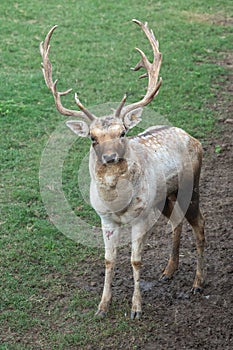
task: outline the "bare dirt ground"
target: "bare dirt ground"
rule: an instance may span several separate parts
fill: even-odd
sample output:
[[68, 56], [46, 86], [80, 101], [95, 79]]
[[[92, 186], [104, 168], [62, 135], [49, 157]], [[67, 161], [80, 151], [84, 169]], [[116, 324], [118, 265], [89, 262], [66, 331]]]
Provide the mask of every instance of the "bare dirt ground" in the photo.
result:
[[[172, 280], [167, 283], [163, 283], [159, 281], [160, 274], [165, 266], [170, 252], [171, 235], [165, 232], [163, 222], [157, 224], [157, 232], [148, 239], [144, 253], [141, 284], [143, 301], [143, 323], [147, 322], [148, 342], [143, 345], [138, 345], [137, 349], [145, 350], [186, 349], [190, 350], [199, 349], [219, 349], [229, 350], [233, 348], [233, 225], [232, 212], [233, 200], [232, 181], [233, 159], [232, 135], [233, 125], [229, 123], [228, 127], [219, 139], [215, 139], [205, 146], [205, 156], [201, 184], [202, 210], [206, 220], [206, 237], [207, 241], [206, 252], [207, 278], [203, 295], [192, 295], [190, 291], [194, 276], [196, 262], [195, 257], [195, 242], [190, 227], [185, 224], [182, 240], [180, 264], [179, 270]], [[125, 310], [130, 307], [133, 285], [132, 273], [129, 261], [130, 247], [123, 247], [120, 252], [118, 258], [118, 263], [113, 290], [114, 301], [119, 304], [119, 308]], [[96, 288], [101, 296], [101, 292], [104, 269], [98, 263], [89, 276], [89, 284], [96, 280]], [[132, 342], [130, 338], [123, 338], [116, 349], [132, 349]], [[215, 148], [216, 144], [222, 146], [222, 152], [216, 155]], [[107, 346], [100, 349], [111, 349]], [[137, 343], [140, 344], [140, 335]]]
[[[206, 237], [207, 241], [206, 250], [207, 278], [204, 293], [200, 295], [192, 295], [190, 291], [193, 283], [196, 264], [195, 253], [196, 255], [195, 243], [191, 229], [188, 225], [184, 226], [180, 256], [180, 268], [172, 280], [167, 283], [160, 282], [159, 277], [166, 264], [170, 252], [171, 236], [165, 229], [166, 225], [162, 221], [158, 222], [156, 233], [151, 235], [148, 240], [144, 252], [141, 285], [143, 301], [143, 318], [142, 322], [147, 334], [147, 341], [140, 339], [140, 326], [137, 340], [122, 336], [119, 341], [109, 339], [104, 345], [100, 345], [99, 349], [124, 349], [159, 350], [186, 349], [190, 350], [199, 349], [205, 350], [221, 349], [228, 350], [233, 349], [233, 220], [232, 216], [233, 198], [232, 178], [233, 162], [233, 133], [232, 115], [233, 107], [230, 99], [226, 100], [223, 94], [216, 99], [216, 105], [210, 106], [218, 112], [219, 121], [217, 125], [220, 135], [204, 143], [204, 158], [201, 182], [201, 208], [206, 220]], [[133, 287], [132, 271], [129, 261], [130, 247], [125, 247], [120, 250], [118, 258], [118, 264], [113, 289], [113, 297], [119, 308], [129, 311]], [[81, 282], [82, 287], [90, 288], [101, 295], [104, 270], [103, 263], [97, 261], [85, 280]], [[233, 75], [226, 77], [225, 91], [232, 92]], [[218, 64], [231, 65], [227, 55], [226, 60]]]

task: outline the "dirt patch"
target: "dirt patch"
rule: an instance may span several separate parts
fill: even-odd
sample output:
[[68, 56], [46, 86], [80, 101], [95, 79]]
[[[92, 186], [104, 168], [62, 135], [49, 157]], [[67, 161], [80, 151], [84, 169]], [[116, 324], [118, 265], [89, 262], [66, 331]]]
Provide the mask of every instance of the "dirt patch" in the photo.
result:
[[[165, 229], [166, 223], [161, 219], [157, 226], [156, 232], [149, 237], [144, 252], [141, 279], [141, 286], [143, 302], [143, 317], [141, 323], [146, 331], [147, 342], [140, 341], [146, 335], [139, 332], [137, 341], [128, 335], [127, 339], [111, 340], [108, 346], [100, 346], [101, 350], [113, 348], [120, 349], [132, 349], [136, 343], [135, 349], [147, 350], [158, 349], [186, 349], [190, 350], [199, 349], [218, 349], [229, 350], [233, 348], [233, 229], [232, 211], [233, 203], [232, 178], [233, 151], [232, 138], [233, 125], [229, 124], [220, 137], [210, 141], [205, 147], [205, 153], [201, 183], [201, 202], [202, 210], [206, 220], [206, 231], [207, 245], [206, 249], [207, 279], [203, 295], [194, 295], [190, 293], [194, 277], [196, 261], [195, 256], [196, 252], [194, 238], [188, 225], [184, 226], [180, 256], [180, 269], [170, 282], [164, 283], [159, 281], [160, 274], [165, 266], [170, 252], [171, 236]], [[130, 263], [130, 246], [121, 249], [119, 253], [115, 279], [113, 286], [113, 299], [123, 313], [129, 313], [133, 288], [133, 281]], [[101, 297], [104, 272], [103, 262], [99, 261], [85, 279], [85, 287], [82, 278], [81, 287], [93, 292], [98, 292]], [[109, 318], [114, 320], [114, 311], [110, 311]], [[216, 151], [216, 145], [221, 146], [221, 152]]]
[[225, 26], [232, 26], [233, 22], [233, 17], [226, 15], [226, 13], [222, 13], [220, 12], [215, 14], [201, 13], [195, 13], [188, 11], [182, 11], [182, 14], [191, 22], [199, 22], [201, 23], [206, 22], [212, 24], [220, 25]]
[[[233, 223], [232, 215], [233, 199], [232, 177], [233, 163], [233, 150], [232, 135], [233, 131], [232, 116], [233, 106], [226, 97], [226, 88], [231, 94], [232, 90], [233, 76], [229, 75], [222, 94], [217, 98], [216, 105], [210, 106], [220, 114], [218, 125], [219, 131], [219, 137], [204, 142], [204, 158], [201, 182], [201, 207], [206, 220], [206, 231], [207, 244], [206, 251], [207, 277], [205, 289], [203, 294], [194, 296], [190, 292], [194, 277], [196, 261], [195, 256], [195, 243], [190, 227], [186, 224], [183, 230], [180, 267], [176, 275], [169, 283], [163, 283], [159, 281], [160, 275], [165, 266], [170, 252], [171, 236], [165, 229], [166, 225], [162, 219], [158, 222], [156, 232], [149, 237], [144, 252], [141, 284], [143, 303], [143, 317], [140, 322], [143, 332], [137, 322], [138, 332], [138, 339], [129, 335], [120, 339], [108, 339], [108, 346], [99, 344], [100, 349], [139, 349], [143, 350], [186, 349], [190, 350], [199, 349], [219, 349], [229, 350], [233, 348]], [[130, 261], [130, 246], [120, 249], [113, 289], [113, 298], [119, 309], [129, 313], [133, 288], [133, 282]], [[101, 295], [104, 272], [103, 262], [97, 261], [84, 279], [79, 279], [80, 287]], [[114, 322], [114, 313], [110, 311], [109, 318]]]

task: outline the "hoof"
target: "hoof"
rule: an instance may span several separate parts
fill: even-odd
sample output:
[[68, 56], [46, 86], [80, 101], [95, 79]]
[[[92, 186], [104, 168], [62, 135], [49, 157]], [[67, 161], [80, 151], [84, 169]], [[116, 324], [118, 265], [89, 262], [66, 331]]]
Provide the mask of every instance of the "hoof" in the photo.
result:
[[132, 320], [136, 319], [140, 319], [141, 317], [142, 312], [136, 311], [131, 311], [131, 318]]
[[170, 281], [171, 279], [172, 278], [164, 274], [163, 273], [159, 280], [162, 282], [166, 282], [165, 283]]
[[199, 287], [193, 287], [191, 291], [193, 295], [196, 295], [204, 293], [203, 292], [203, 288]]
[[101, 318], [105, 318], [107, 314], [106, 312], [102, 310], [98, 310], [95, 314], [96, 317]]

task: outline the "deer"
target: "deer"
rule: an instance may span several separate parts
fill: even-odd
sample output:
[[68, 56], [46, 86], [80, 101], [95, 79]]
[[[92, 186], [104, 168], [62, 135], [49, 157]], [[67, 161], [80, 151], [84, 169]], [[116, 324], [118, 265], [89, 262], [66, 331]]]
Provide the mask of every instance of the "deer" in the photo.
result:
[[60, 93], [57, 88], [58, 80], [53, 81], [51, 63], [49, 59], [51, 37], [58, 25], [53, 26], [40, 46], [40, 51], [42, 58], [42, 69], [46, 85], [52, 93], [57, 110], [64, 116], [74, 117], [66, 122], [67, 127], [79, 137], [85, 137], [91, 140], [89, 159], [89, 170], [91, 179], [90, 190], [90, 203], [100, 217], [105, 249], [105, 275], [102, 296], [96, 313], [96, 317], [103, 317], [107, 315], [112, 297], [112, 286], [120, 235], [125, 225], [130, 226], [131, 254], [131, 262], [133, 273], [134, 287], [132, 299], [131, 319], [139, 319], [142, 314], [142, 300], [140, 288], [140, 272], [142, 264], [142, 255], [146, 238], [156, 222], [157, 213], [166, 217], [171, 225], [172, 231], [172, 242], [171, 253], [161, 278], [164, 282], [170, 280], [178, 269], [179, 263], [179, 252], [182, 227], [185, 218], [191, 226], [195, 237], [197, 256], [196, 271], [192, 289], [193, 294], [202, 293], [205, 276], [204, 247], [205, 249], [204, 219], [200, 210], [199, 199], [199, 182], [202, 163], [202, 147], [199, 141], [178, 127], [167, 125], [160, 125], [152, 126], [135, 136], [127, 136], [127, 132], [138, 124], [142, 119], [143, 107], [147, 106], [158, 93], [163, 80], [159, 76], [162, 59], [162, 55], [159, 50], [159, 44], [153, 32], [146, 24], [135, 19], [131, 20], [139, 26], [149, 41], [153, 54], [152, 63], [141, 49], [136, 48], [140, 56], [140, 62], [131, 70], [136, 71], [144, 68], [146, 72], [139, 77], [148, 79], [148, 84], [146, 92], [142, 99], [130, 104], [126, 104], [126, 93], [117, 107], [110, 115], [97, 117], [86, 108], [80, 101], [76, 92], [74, 98], [79, 110], [67, 109], [62, 105], [61, 98], [71, 92], [72, 88]]

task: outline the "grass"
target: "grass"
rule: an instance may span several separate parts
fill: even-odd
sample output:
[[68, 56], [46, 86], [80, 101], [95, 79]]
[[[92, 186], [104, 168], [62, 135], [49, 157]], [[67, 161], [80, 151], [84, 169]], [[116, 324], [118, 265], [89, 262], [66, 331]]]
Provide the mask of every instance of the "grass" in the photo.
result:
[[[120, 345], [122, 336], [130, 339], [132, 349], [147, 339], [147, 328], [145, 323], [131, 323], [113, 303], [109, 319], [101, 322], [92, 318], [100, 296], [94, 291], [88, 292], [66, 282], [69, 275], [88, 276], [88, 263], [93, 264], [103, 258], [102, 249], [79, 244], [63, 235], [50, 221], [42, 200], [39, 188], [39, 170], [42, 154], [50, 136], [64, 119], [55, 110], [53, 99], [45, 86], [40, 69], [39, 43], [53, 24], [60, 24], [52, 40], [51, 58], [54, 68], [54, 77], [58, 78], [60, 90], [70, 87], [77, 91], [82, 102], [89, 108], [111, 101], [119, 102], [125, 92], [129, 92], [129, 102], [137, 101], [144, 92], [145, 82], [137, 79], [137, 74], [131, 72], [129, 68], [138, 62], [138, 56], [133, 47], [137, 46], [149, 53], [146, 41], [139, 29], [129, 21], [133, 18], [148, 22], [159, 38], [163, 59], [161, 74], [163, 78], [163, 85], [160, 93], [150, 107], [173, 124], [183, 128], [195, 136], [203, 140], [215, 132], [215, 114], [208, 107], [218, 95], [226, 73], [225, 68], [214, 63], [227, 51], [231, 50], [231, 28], [220, 24], [218, 18], [229, 18], [232, 2], [215, 0], [188, 2], [183, 0], [173, 1], [148, 1], [144, 4], [137, 4], [130, 0], [118, 2], [108, 1], [46, 1], [30, 2], [23, 0], [19, 2], [1, 0], [0, 9], [1, 30], [0, 105], [1, 140], [1, 226], [0, 247], [1, 251], [0, 318], [0, 349], [76, 349], [98, 344], [98, 348], [104, 348], [104, 338], [114, 349]], [[62, 176], [64, 192], [75, 213], [93, 225], [99, 225], [98, 218], [90, 207], [83, 200], [77, 184], [77, 169], [89, 147], [88, 141], [79, 140], [72, 144], [65, 159]], [[73, 97], [64, 98], [65, 106], [74, 106]]]

